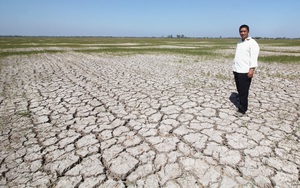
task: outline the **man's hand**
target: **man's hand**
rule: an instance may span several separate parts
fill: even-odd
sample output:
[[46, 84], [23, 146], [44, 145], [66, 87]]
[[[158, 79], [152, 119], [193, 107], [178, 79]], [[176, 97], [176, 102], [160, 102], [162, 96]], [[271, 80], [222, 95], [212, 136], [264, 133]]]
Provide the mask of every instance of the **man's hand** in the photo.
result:
[[252, 78], [254, 74], [254, 68], [250, 68], [248, 74], [248, 78]]

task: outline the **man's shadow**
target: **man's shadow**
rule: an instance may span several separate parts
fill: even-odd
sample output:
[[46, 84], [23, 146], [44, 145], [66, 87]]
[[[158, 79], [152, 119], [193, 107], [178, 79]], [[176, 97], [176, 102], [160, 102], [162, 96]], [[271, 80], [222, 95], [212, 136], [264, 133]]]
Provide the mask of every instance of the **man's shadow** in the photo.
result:
[[230, 101], [238, 108], [239, 108], [239, 100], [238, 93], [234, 92], [232, 92], [229, 98]]

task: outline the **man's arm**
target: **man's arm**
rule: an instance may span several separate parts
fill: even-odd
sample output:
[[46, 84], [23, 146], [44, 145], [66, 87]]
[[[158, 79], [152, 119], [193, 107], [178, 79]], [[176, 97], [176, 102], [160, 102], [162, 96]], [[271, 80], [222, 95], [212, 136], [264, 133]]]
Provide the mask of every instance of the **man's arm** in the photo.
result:
[[258, 63], [257, 64], [259, 51], [260, 50], [259, 46], [256, 41], [253, 41], [250, 47], [250, 68], [248, 73], [248, 77], [251, 78], [253, 77], [254, 73], [255, 67], [257, 67]]
[[258, 63], [257, 64], [258, 60], [258, 57], [260, 49], [259, 46], [255, 40], [252, 40], [250, 46], [250, 67], [253, 68], [257, 67]]

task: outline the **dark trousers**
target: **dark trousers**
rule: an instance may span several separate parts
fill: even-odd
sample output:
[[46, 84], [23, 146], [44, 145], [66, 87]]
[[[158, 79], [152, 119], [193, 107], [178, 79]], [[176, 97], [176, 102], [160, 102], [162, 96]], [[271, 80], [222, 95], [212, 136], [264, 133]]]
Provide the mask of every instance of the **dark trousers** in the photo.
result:
[[248, 100], [249, 90], [251, 82], [252, 79], [248, 77], [247, 73], [241, 73], [233, 72], [237, 90], [238, 92], [240, 104], [239, 109], [240, 112], [245, 113], [248, 109]]

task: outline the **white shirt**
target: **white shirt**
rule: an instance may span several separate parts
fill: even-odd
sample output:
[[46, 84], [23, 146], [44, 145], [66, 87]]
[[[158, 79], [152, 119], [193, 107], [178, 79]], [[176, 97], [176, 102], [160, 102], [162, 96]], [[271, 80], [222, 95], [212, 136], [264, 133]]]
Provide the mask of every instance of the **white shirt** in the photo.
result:
[[254, 68], [258, 66], [258, 63], [257, 65], [259, 51], [260, 49], [258, 44], [255, 40], [250, 37], [249, 37], [242, 41], [242, 40], [237, 44], [236, 51], [233, 64], [233, 71], [239, 73], [248, 73], [250, 68]]

